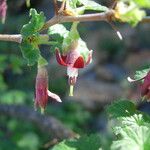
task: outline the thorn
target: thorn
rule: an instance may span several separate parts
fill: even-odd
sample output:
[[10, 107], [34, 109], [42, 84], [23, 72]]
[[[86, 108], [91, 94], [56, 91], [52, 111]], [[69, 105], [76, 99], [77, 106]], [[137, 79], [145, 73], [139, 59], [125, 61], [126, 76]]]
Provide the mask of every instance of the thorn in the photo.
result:
[[123, 40], [123, 38], [120, 32], [121, 31], [118, 31], [116, 32], [120, 40]]
[[138, 81], [131, 78], [131, 77], [127, 77], [127, 80], [130, 82], [135, 82]]

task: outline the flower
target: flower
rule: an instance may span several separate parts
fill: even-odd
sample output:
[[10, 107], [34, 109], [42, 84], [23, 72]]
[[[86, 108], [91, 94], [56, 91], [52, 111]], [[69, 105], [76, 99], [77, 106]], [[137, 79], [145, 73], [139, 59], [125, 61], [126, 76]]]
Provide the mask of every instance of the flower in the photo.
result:
[[2, 21], [3, 24], [5, 21], [7, 9], [7, 5], [6, 0], [0, 0], [0, 18]]
[[41, 109], [41, 113], [44, 113], [44, 111], [48, 101], [48, 96], [54, 99], [59, 102], [61, 102], [61, 100], [59, 96], [53, 93], [48, 90], [48, 75], [47, 71], [45, 67], [38, 67], [38, 72], [36, 78], [35, 94], [35, 106], [37, 109], [38, 105]]
[[144, 76], [144, 81], [141, 86], [141, 96], [145, 99], [150, 100], [150, 73], [149, 71], [145, 77]]
[[79, 45], [78, 42], [76, 42], [71, 45], [73, 46], [71, 46], [69, 51], [65, 54], [64, 55], [60, 53], [59, 49], [57, 47], [56, 50], [56, 59], [59, 64], [67, 67], [68, 82], [70, 86], [70, 94], [68, 95], [73, 96], [73, 88], [76, 82], [78, 75], [78, 69], [84, 68], [86, 66], [92, 61], [92, 53], [93, 51], [91, 50], [87, 52], [86, 50], [85, 53], [81, 53], [79, 49]]
[[137, 80], [134, 80], [129, 77], [128, 76], [128, 81], [131, 82], [142, 81], [143, 80], [142, 84], [141, 85], [141, 95], [143, 98], [144, 99], [150, 100], [150, 70], [145, 76]]

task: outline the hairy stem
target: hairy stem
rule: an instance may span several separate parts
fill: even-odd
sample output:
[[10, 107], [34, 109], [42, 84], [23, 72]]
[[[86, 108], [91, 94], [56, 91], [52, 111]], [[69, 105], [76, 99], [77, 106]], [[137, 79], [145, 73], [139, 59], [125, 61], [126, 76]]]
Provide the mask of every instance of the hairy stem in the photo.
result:
[[79, 21], [79, 22], [94, 21], [109, 21], [111, 17], [112, 17], [114, 12], [112, 11], [114, 10], [109, 10], [108, 12], [104, 12], [100, 13], [89, 14], [74, 16], [67, 16], [59, 15], [55, 16], [45, 23], [45, 24], [42, 29], [43, 30], [49, 29], [47, 28], [58, 23], [70, 22], [74, 22]]
[[10, 35], [4, 34], [0, 34], [0, 41], [7, 41], [14, 42], [21, 43], [22, 39], [22, 36], [20, 34]]
[[[5, 41], [12, 42], [21, 43], [22, 42], [22, 38], [21, 34], [13, 34], [15, 35], [11, 34], [13, 35], [5, 34], [0, 34], [0, 41]], [[40, 34], [41, 38], [48, 38], [50, 37], [46, 34], [41, 34], [41, 36]]]

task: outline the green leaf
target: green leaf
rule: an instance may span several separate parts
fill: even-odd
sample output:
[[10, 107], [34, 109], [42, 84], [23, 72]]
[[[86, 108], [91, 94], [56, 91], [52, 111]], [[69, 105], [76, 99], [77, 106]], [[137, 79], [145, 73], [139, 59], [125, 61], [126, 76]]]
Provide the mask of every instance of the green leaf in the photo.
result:
[[[70, 7], [74, 9], [75, 9], [77, 4], [78, 0], [67, 0], [66, 3], [67, 1], [67, 5], [68, 3]], [[62, 2], [64, 0], [56, 0]]]
[[71, 147], [64, 143], [67, 141], [64, 141], [60, 143], [53, 147], [52, 150], [76, 150], [76, 148]]
[[58, 24], [54, 25], [50, 27], [49, 27], [48, 31], [48, 35], [52, 36], [53, 37], [55, 35], [59, 36], [56, 38], [60, 38], [57, 40], [60, 41], [58, 40], [62, 38], [66, 38], [67, 37], [69, 32], [65, 27], [65, 26], [61, 24]]
[[136, 3], [138, 3], [136, 4], [140, 7], [146, 8], [150, 8], [150, 0], [132, 0]]
[[150, 68], [146, 68], [148, 69], [144, 69], [142, 70], [136, 71], [134, 78], [137, 80], [139, 80], [146, 76], [147, 74], [150, 70]]
[[150, 141], [149, 140], [150, 136], [150, 132], [149, 127], [150, 129], [150, 124], [146, 122], [145, 121], [142, 114], [136, 114], [130, 117], [122, 117], [118, 119], [120, 123], [120, 126], [115, 127], [114, 130], [115, 134], [118, 135], [118, 140], [117, 140], [112, 143], [111, 150], [124, 150], [128, 149], [129, 150], [133, 150], [133, 148], [137, 150], [148, 150], [150, 145]]
[[79, 40], [80, 36], [77, 29], [78, 23], [79, 22], [74, 22], [72, 25], [71, 29], [69, 33], [66, 38], [64, 38], [62, 45], [63, 52], [67, 52], [73, 42]]
[[54, 147], [52, 150], [99, 150], [99, 149], [101, 145], [101, 140], [99, 135], [96, 135], [92, 134], [94, 135], [84, 136], [80, 137], [79, 139], [71, 140], [66, 140], [62, 142], [55, 146]]
[[33, 65], [39, 61], [41, 65], [47, 64], [46, 60], [44, 59], [45, 58], [41, 59], [42, 57], [40, 53], [39, 46], [39, 44], [46, 43], [48, 42], [48, 38], [46, 37], [41, 38], [39, 32], [43, 26], [45, 22], [46, 19], [43, 12], [40, 12], [39, 15], [35, 9], [30, 9], [30, 13], [31, 19], [28, 24], [24, 25], [21, 30], [21, 34], [23, 38], [22, 43], [20, 45], [23, 56], [28, 62], [29, 67], [30, 66]]
[[54, 52], [56, 47], [60, 49], [61, 51], [62, 49], [62, 45], [64, 38], [66, 38], [68, 36], [69, 32], [65, 27], [64, 25], [60, 24], [56, 24], [56, 25], [49, 27], [48, 32], [48, 34], [51, 38], [52, 39], [56, 41], [56, 44], [53, 44], [51, 47], [51, 51]]
[[20, 46], [21, 46], [21, 50], [24, 58], [28, 61], [28, 65], [31, 66], [35, 64], [38, 60], [40, 56], [40, 53], [39, 48], [31, 44], [27, 41], [23, 41]]
[[120, 117], [129, 116], [133, 115], [136, 111], [136, 107], [135, 106], [132, 102], [125, 100], [118, 100], [120, 101], [115, 101], [114, 103], [107, 107], [107, 111], [106, 109], [107, 113], [111, 116], [109, 117], [115, 118]]
[[40, 12], [39, 15], [35, 9], [30, 9], [30, 13], [31, 19], [28, 24], [24, 25], [21, 30], [21, 34], [23, 37], [24, 38], [28, 37], [36, 33], [38, 33], [43, 26], [45, 22], [46, 19], [43, 12]]
[[117, 18], [123, 22], [126, 22], [133, 26], [133, 27], [137, 25], [142, 19], [142, 18], [146, 16], [146, 14], [144, 10], [141, 10], [139, 6], [132, 0], [133, 1], [127, 0], [123, 0], [125, 1], [120, 1], [117, 3], [115, 17], [116, 15], [116, 19]]
[[86, 10], [90, 10], [103, 11], [108, 11], [108, 8], [99, 4], [94, 1], [90, 0], [78, 0], [80, 3], [84, 5], [85, 9]]

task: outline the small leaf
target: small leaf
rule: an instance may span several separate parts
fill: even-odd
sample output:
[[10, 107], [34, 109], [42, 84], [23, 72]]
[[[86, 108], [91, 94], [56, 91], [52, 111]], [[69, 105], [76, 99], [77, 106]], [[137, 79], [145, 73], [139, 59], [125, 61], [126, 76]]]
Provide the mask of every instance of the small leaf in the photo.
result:
[[137, 3], [138, 6], [145, 8], [150, 8], [150, 0], [132, 0], [136, 3]]
[[133, 27], [137, 25], [142, 19], [142, 18], [146, 16], [146, 14], [144, 10], [140, 10], [142, 9], [132, 0], [131, 1], [129, 0], [124, 1], [126, 2], [122, 1], [119, 1], [116, 6], [115, 11], [115, 17], [121, 21], [124, 22], [126, 22], [133, 26]]
[[66, 38], [69, 32], [64, 26], [65, 25], [59, 24], [55, 24], [57, 25], [54, 25], [50, 27], [49, 26], [48, 35], [53, 36], [53, 35], [57, 35], [63, 38]]
[[146, 68], [148, 69], [144, 69], [142, 70], [136, 71], [134, 78], [137, 80], [141, 79], [141, 78], [145, 77], [150, 70], [150, 68]]
[[[40, 53], [40, 51], [38, 45], [43, 43], [48, 42], [48, 38], [42, 38], [41, 40], [39, 32], [40, 30], [43, 26], [45, 22], [45, 18], [46, 19], [43, 12], [40, 12], [39, 15], [35, 9], [30, 9], [30, 13], [31, 19], [28, 24], [24, 25], [21, 30], [21, 34], [23, 38], [22, 43], [20, 45], [23, 56], [28, 62], [29, 67], [30, 66], [33, 65], [38, 62], [38, 60], [42, 57]], [[42, 63], [44, 62], [43, 60]], [[44, 40], [46, 41], [43, 41]]]
[[132, 102], [125, 100], [118, 100], [120, 101], [115, 101], [114, 103], [107, 107], [107, 113], [111, 116], [109, 117], [115, 118], [120, 117], [129, 116], [133, 115], [136, 111], [136, 107], [135, 106]]
[[99, 135], [95, 135], [94, 134], [87, 136], [83, 136], [78, 139], [72, 140], [66, 140], [62, 142], [55, 146], [54, 147], [52, 150], [99, 150], [99, 149], [101, 145], [101, 140]]
[[30, 13], [31, 19], [28, 24], [24, 25], [21, 30], [21, 34], [23, 37], [23, 38], [33, 35], [34, 33], [38, 33], [38, 31], [42, 28], [44, 24], [46, 19], [43, 12], [39, 12], [41, 13], [39, 15], [35, 9], [30, 9]]
[[64, 143], [66, 142], [64, 141], [60, 143], [53, 147], [52, 150], [76, 150], [76, 148], [71, 147]]
[[80, 3], [84, 5], [85, 9], [86, 10], [90, 10], [103, 11], [108, 11], [108, 8], [99, 4], [92, 0], [78, 0]]
[[75, 41], [79, 40], [80, 36], [77, 29], [78, 23], [79, 22], [74, 22], [72, 25], [71, 29], [69, 33], [66, 38], [65, 37], [62, 44], [62, 48], [64, 53], [67, 52], [71, 44]]
[[38, 47], [35, 47], [27, 42], [28, 41], [23, 41], [20, 46], [21, 46], [21, 50], [24, 58], [28, 61], [28, 65], [31, 66], [35, 64], [38, 60], [40, 56], [40, 52]]

